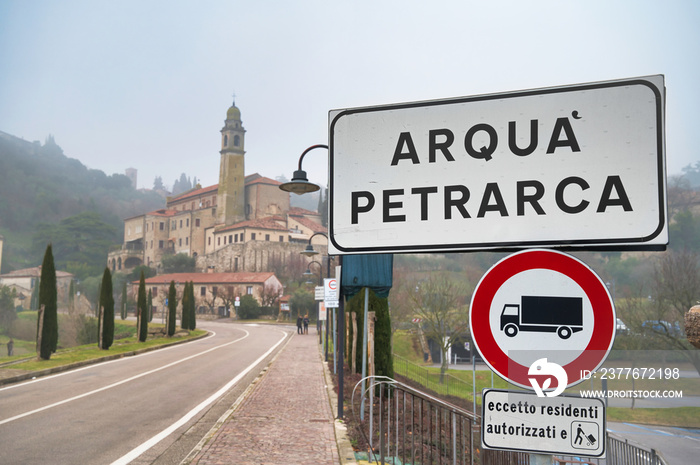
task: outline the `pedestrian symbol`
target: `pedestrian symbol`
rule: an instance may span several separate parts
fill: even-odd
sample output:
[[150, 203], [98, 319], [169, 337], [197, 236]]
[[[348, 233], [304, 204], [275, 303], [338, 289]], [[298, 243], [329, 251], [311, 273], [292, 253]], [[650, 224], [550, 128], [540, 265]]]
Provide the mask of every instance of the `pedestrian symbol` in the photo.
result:
[[588, 449], [590, 450], [598, 448], [598, 442], [600, 433], [598, 424], [593, 422], [577, 421], [571, 422], [571, 430], [572, 446], [577, 449]]

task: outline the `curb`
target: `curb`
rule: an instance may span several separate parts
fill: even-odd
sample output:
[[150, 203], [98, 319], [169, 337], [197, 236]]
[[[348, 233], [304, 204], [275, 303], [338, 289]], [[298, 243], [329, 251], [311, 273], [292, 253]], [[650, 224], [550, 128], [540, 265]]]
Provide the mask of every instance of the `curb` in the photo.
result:
[[0, 379], [0, 386], [14, 383], [58, 373], [86, 366], [127, 357], [138, 355], [156, 350], [162, 349], [197, 340], [210, 336], [210, 332], [200, 336], [184, 340], [176, 341], [161, 345], [107, 356], [73, 363], [37, 371], [33, 371], [11, 377]]
[[[357, 465], [358, 463], [355, 457], [354, 450], [350, 442], [347, 432], [347, 425], [341, 420], [336, 418], [334, 422], [335, 434], [339, 457], [341, 465]], [[324, 371], [324, 376], [326, 383], [327, 393], [332, 412], [334, 416], [338, 409], [337, 395], [334, 391], [334, 386], [327, 363], [323, 359], [324, 354], [322, 345], [320, 345], [319, 352]]]

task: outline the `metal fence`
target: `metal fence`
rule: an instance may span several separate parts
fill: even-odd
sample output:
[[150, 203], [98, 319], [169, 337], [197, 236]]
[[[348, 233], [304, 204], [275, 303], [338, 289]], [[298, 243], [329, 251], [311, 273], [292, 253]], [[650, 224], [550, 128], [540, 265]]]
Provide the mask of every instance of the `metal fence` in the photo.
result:
[[439, 372], [432, 371], [409, 361], [399, 356], [394, 355], [394, 369], [395, 373], [417, 383], [438, 395], [445, 396], [454, 396], [469, 400], [472, 396], [472, 385], [445, 372], [442, 380]]
[[528, 464], [528, 454], [521, 453], [481, 450], [477, 416], [472, 413], [390, 378], [382, 377], [367, 377], [364, 392], [360, 381], [354, 388], [351, 402], [353, 415], [360, 424], [361, 430], [367, 441], [370, 461], [383, 464], [421, 464], [482, 465]]

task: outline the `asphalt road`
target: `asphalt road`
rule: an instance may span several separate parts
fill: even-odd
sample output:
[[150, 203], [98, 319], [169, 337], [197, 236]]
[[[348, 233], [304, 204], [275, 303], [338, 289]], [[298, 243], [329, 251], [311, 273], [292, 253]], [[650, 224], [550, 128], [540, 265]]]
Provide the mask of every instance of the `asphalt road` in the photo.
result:
[[216, 333], [210, 337], [133, 357], [124, 358], [0, 388], [0, 463], [45, 464], [100, 464], [151, 463], [162, 464], [179, 463], [201, 439], [218, 418], [250, 384], [273, 356], [285, 343], [292, 328], [285, 327], [214, 322], [198, 322], [199, 327]]
[[698, 457], [700, 453], [700, 430], [675, 427], [653, 426], [610, 422], [607, 426], [608, 431], [613, 433], [616, 437], [626, 439], [648, 450], [653, 449], [659, 452], [669, 465], [684, 465], [698, 463]]

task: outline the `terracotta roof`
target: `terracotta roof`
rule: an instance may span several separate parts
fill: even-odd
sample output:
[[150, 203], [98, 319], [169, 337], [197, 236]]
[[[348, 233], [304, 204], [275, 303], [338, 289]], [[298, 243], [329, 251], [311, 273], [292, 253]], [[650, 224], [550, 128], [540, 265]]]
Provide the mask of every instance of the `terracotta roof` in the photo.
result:
[[[237, 273], [176, 273], [159, 275], [145, 280], [146, 285], [168, 284], [172, 281], [182, 284], [190, 281], [196, 284], [226, 284], [257, 283], [263, 283], [272, 277], [276, 276], [271, 272], [264, 272], [252, 273], [241, 272]], [[139, 284], [138, 280], [132, 283]]]
[[294, 220], [306, 227], [310, 229], [315, 233], [318, 232], [327, 233], [327, 228], [318, 223], [317, 223], [312, 220], [302, 216], [294, 216]]
[[[40, 277], [41, 273], [41, 265], [36, 267], [23, 269], [12, 271], [6, 274], [0, 275], [0, 277], [6, 278], [29, 277]], [[72, 277], [73, 274], [63, 271], [56, 270], [56, 278], [65, 277]]]
[[243, 221], [221, 229], [217, 230], [216, 233], [245, 228], [254, 228], [281, 231], [287, 231], [287, 227], [279, 224], [276, 219], [281, 220], [283, 219], [279, 217], [265, 217], [263, 218]]
[[267, 184], [277, 186], [281, 185], [282, 183], [280, 182], [266, 177], [260, 176], [250, 180], [249, 181], [246, 177], [246, 185], [261, 184]]
[[179, 195], [171, 199], [168, 203], [177, 202], [187, 199], [191, 197], [196, 197], [216, 191], [218, 192], [218, 184], [214, 185], [197, 189], [193, 189]]
[[176, 210], [164, 209], [160, 209], [147, 213], [146, 212], [146, 216], [153, 216], [168, 217], [173, 216], [179, 212]]
[[308, 210], [298, 207], [291, 207], [289, 211], [289, 215], [296, 216], [306, 216], [308, 215], [317, 216], [321, 215], [317, 212]]

